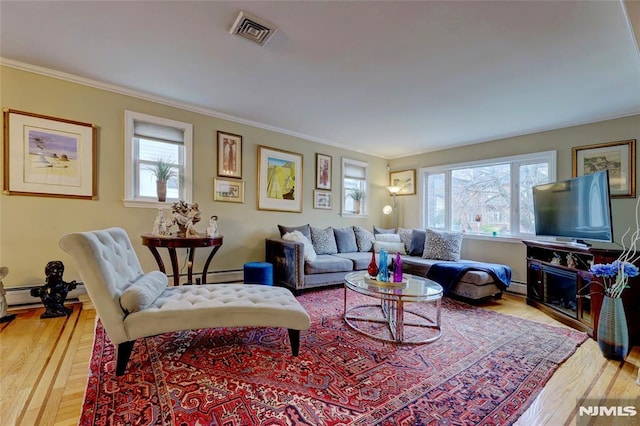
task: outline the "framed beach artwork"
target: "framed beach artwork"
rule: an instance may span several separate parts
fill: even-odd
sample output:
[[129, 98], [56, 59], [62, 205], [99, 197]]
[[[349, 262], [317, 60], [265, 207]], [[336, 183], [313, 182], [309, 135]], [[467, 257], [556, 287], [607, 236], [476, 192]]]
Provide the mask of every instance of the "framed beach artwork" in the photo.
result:
[[214, 201], [232, 202], [239, 203], [244, 203], [244, 181], [241, 181], [232, 179], [214, 178]]
[[4, 194], [84, 199], [97, 199], [97, 130], [95, 125], [81, 122], [10, 109], [4, 109]]
[[226, 132], [218, 131], [217, 134], [217, 156], [218, 160], [217, 165], [217, 175], [221, 177], [242, 178], [242, 136]]
[[390, 173], [390, 186], [395, 186], [401, 188], [397, 195], [411, 195], [416, 194], [416, 172], [414, 168], [409, 170], [395, 171]]
[[332, 156], [316, 153], [316, 189], [327, 190], [331, 190], [332, 166]]
[[314, 209], [332, 209], [332, 193], [329, 191], [317, 190], [313, 190], [314, 200]]
[[258, 146], [258, 210], [269, 210], [295, 212], [302, 212], [302, 177], [303, 155], [296, 153], [262, 146]]
[[624, 198], [635, 198], [635, 139], [575, 147], [572, 148], [573, 177], [581, 176], [604, 170], [609, 170], [609, 181], [611, 197]]

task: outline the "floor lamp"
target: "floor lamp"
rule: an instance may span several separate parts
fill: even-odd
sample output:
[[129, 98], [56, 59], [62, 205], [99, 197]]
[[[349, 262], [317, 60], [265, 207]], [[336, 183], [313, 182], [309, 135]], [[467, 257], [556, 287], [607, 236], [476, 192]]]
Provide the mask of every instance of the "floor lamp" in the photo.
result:
[[392, 220], [393, 218], [393, 229], [397, 231], [397, 215], [398, 217], [397, 206], [396, 197], [397, 193], [401, 190], [401, 188], [397, 186], [387, 186], [386, 189], [388, 190], [392, 197], [392, 202], [391, 211], [393, 215]]

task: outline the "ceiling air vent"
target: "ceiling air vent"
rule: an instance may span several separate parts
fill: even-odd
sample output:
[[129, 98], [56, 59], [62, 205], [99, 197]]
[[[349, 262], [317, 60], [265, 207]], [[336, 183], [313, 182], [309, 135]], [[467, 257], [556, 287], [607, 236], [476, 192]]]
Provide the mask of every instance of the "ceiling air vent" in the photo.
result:
[[252, 15], [246, 12], [241, 11], [235, 21], [231, 28], [230, 33], [243, 37], [256, 43], [262, 46], [266, 44], [269, 39], [274, 35], [277, 29], [272, 23]]

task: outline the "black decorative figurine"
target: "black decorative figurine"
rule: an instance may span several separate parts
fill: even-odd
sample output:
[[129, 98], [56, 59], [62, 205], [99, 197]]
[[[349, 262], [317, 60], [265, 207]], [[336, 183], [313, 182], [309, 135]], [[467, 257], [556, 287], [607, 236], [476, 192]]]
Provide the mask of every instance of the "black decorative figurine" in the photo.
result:
[[64, 305], [68, 292], [76, 288], [76, 280], [69, 283], [62, 280], [64, 269], [64, 264], [60, 261], [49, 261], [45, 268], [46, 280], [46, 284], [40, 287], [31, 289], [31, 296], [36, 297], [40, 297], [46, 309], [45, 313], [41, 315], [41, 318], [49, 318], [65, 316], [72, 312], [73, 308], [66, 308]]

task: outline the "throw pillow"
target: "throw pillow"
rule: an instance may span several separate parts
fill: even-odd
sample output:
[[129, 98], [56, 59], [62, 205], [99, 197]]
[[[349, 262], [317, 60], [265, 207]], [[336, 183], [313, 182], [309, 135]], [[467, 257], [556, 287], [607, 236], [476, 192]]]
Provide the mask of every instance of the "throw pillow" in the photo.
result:
[[437, 231], [430, 229], [426, 229], [425, 247], [424, 248], [423, 257], [429, 259], [455, 261], [460, 260], [460, 256], [462, 241], [462, 233], [453, 231]]
[[381, 234], [391, 234], [395, 233], [395, 229], [386, 229], [378, 227], [374, 225], [373, 228], [373, 233], [374, 235]]
[[355, 233], [354, 232], [353, 227], [343, 227], [345, 228], [333, 229], [338, 251], [340, 253], [348, 253], [357, 252], [358, 250]]
[[145, 308], [155, 301], [158, 296], [167, 288], [168, 280], [167, 275], [160, 271], [153, 271], [141, 276], [128, 287], [125, 289], [120, 297], [120, 305], [126, 312], [131, 313], [139, 311]]
[[304, 257], [305, 261], [315, 261], [317, 256], [314, 248], [310, 240], [303, 235], [302, 232], [296, 230], [296, 231], [285, 233], [282, 237], [283, 240], [298, 242], [303, 243], [304, 247]]
[[406, 253], [403, 242], [396, 242], [374, 241], [374, 251], [379, 252], [382, 248], [390, 254], [394, 254], [399, 253], [404, 255]]
[[383, 234], [377, 234], [375, 235], [375, 239], [376, 241], [387, 242], [400, 243], [401, 239], [399, 234], [391, 233], [387, 233]]
[[424, 248], [426, 236], [426, 231], [421, 229], [414, 229], [412, 235], [410, 246], [408, 253], [412, 256], [422, 256], [424, 252]]
[[310, 227], [311, 233], [311, 240], [315, 250], [318, 255], [323, 254], [334, 254], [338, 253], [338, 251], [334, 234], [332, 227], [328, 227], [324, 229], [318, 228], [312, 226]]
[[374, 234], [366, 229], [358, 226], [354, 226], [354, 232], [356, 237], [356, 241], [358, 249], [358, 251], [363, 252], [368, 252], [372, 250], [374, 241], [375, 241]]
[[285, 233], [287, 233], [295, 231], [299, 231], [307, 238], [311, 241], [310, 225], [306, 223], [306, 225], [297, 226], [297, 227], [278, 225], [279, 230], [281, 238]]
[[398, 228], [398, 232], [397, 232], [400, 237], [400, 240], [404, 243], [406, 252], [407, 251], [408, 253], [410, 248], [412, 238], [413, 230], [413, 229], [402, 228]]

